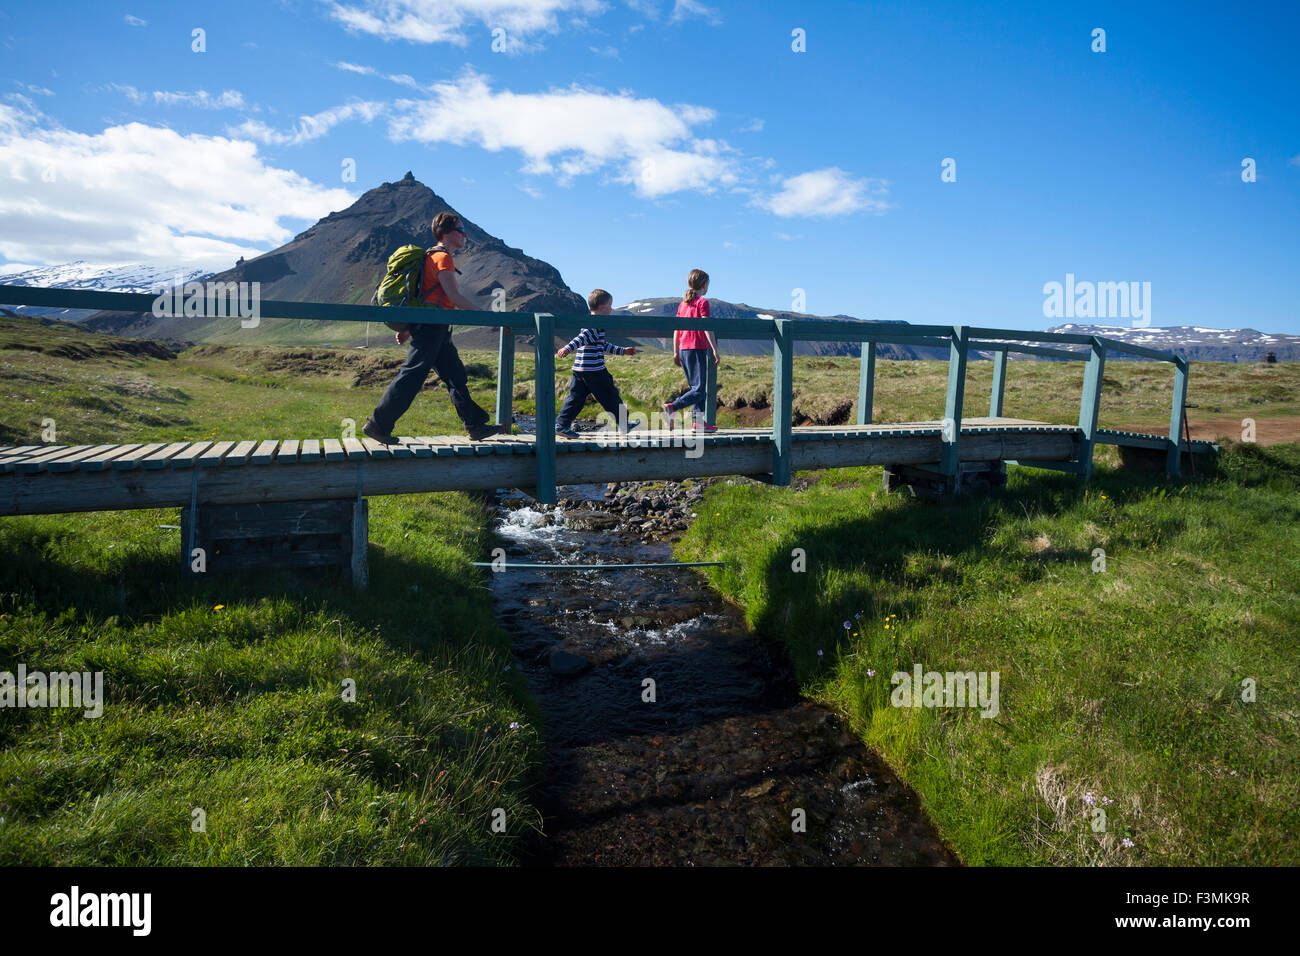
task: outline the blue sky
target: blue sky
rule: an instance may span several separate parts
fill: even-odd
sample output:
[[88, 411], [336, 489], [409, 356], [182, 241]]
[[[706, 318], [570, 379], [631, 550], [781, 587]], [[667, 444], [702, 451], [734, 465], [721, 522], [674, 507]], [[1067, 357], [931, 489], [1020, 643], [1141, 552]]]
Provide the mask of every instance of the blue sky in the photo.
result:
[[[1299, 8], [1296, 4], [910, 3], [799, 4], [596, 0], [237, 0], [225, 3], [63, 3], [0, 9], [0, 269], [71, 261], [187, 263], [216, 269], [283, 243], [312, 222], [407, 169], [488, 231], [555, 265], [576, 292], [608, 287], [618, 303], [680, 292], [691, 267], [710, 271], [716, 297], [787, 309], [800, 288], [810, 313], [1042, 329], [1045, 282], [1151, 282], [1150, 323], [1300, 333], [1297, 283], [1300, 236]], [[956, 182], [940, 180], [944, 159], [955, 159]], [[1243, 159], [1254, 160], [1255, 182], [1242, 182]], [[204, 29], [205, 52], [193, 51], [193, 29]], [[1105, 52], [1093, 52], [1095, 28], [1105, 30]], [[805, 30], [805, 52], [793, 51], [795, 29]], [[356, 181], [342, 178], [346, 161], [355, 161]]]

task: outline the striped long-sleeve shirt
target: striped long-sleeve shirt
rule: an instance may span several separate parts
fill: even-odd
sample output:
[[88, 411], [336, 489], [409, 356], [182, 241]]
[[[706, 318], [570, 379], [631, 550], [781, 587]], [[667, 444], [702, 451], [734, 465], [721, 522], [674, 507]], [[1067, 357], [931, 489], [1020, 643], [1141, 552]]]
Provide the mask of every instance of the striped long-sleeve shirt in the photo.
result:
[[566, 346], [575, 354], [573, 372], [591, 372], [605, 369], [604, 354], [624, 354], [627, 349], [606, 342], [605, 329], [583, 328]]

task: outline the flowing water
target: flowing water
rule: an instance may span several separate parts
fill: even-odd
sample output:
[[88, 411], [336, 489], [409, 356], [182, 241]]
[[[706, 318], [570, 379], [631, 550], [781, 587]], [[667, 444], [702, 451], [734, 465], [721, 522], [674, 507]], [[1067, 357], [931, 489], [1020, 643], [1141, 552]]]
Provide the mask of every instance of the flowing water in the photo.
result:
[[[827, 709], [802, 700], [780, 652], [748, 633], [742, 616], [710, 590], [699, 573], [686, 569], [601, 571], [510, 570], [492, 575], [502, 625], [514, 636], [514, 652], [541, 708], [546, 751], [539, 801], [545, 817], [545, 834], [532, 861], [538, 865], [954, 864], [913, 793]], [[502, 495], [498, 525], [510, 563], [633, 564], [672, 561], [669, 544], [644, 540], [603, 514], [600, 531], [528, 498], [514, 492]], [[560, 489], [571, 500], [604, 500], [604, 485]]]

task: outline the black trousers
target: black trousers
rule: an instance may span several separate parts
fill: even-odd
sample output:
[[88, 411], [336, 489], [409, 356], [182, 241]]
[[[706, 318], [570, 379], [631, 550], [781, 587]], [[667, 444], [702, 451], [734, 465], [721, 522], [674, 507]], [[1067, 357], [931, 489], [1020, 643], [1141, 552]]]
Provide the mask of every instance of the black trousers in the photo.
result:
[[377, 426], [391, 434], [396, 422], [408, 409], [422, 388], [430, 370], [435, 371], [447, 389], [456, 412], [467, 428], [488, 424], [490, 415], [473, 400], [468, 391], [466, 370], [451, 339], [451, 325], [413, 325], [406, 361], [383, 395], [371, 416]]
[[587, 372], [574, 372], [570, 383], [568, 396], [556, 419], [556, 428], [567, 428], [571, 426], [575, 418], [579, 415], [589, 399], [594, 397], [603, 408], [614, 416], [617, 421], [622, 400], [616, 385], [607, 369], [602, 369], [597, 371]]

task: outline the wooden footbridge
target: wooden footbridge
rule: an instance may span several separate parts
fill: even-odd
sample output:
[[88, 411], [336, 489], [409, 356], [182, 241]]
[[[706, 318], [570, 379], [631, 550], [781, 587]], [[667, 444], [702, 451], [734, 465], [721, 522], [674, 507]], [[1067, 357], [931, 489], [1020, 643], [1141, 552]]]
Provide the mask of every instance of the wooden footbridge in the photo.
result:
[[[247, 525], [248, 506], [325, 501], [353, 501], [352, 538], [364, 542], [364, 497], [461, 489], [528, 488], [543, 502], [555, 502], [559, 484], [747, 474], [787, 486], [794, 471], [879, 464], [886, 467], [886, 487], [902, 482], [937, 493], [958, 491], [972, 478], [995, 485], [1005, 480], [1005, 464], [1054, 469], [1089, 479], [1095, 444], [1109, 443], [1162, 458], [1167, 475], [1176, 477], [1188, 453], [1216, 450], [1210, 443], [1191, 441], [1183, 434], [1189, 363], [1181, 356], [1096, 336], [952, 326], [781, 319], [693, 319], [722, 338], [770, 340], [774, 355], [773, 426], [723, 430], [709, 434], [643, 430], [565, 438], [554, 435], [555, 399], [554, 337], [592, 323], [591, 316], [457, 311], [456, 325], [500, 328], [496, 420], [504, 427], [511, 423], [516, 336], [532, 336], [535, 359], [536, 434], [499, 435], [480, 442], [445, 436], [412, 436], [390, 446], [365, 438], [256, 439], [192, 442], [0, 447], [0, 516], [178, 506], [185, 508], [188, 544], [196, 541], [204, 508], [244, 508], [226, 516], [236, 526]], [[792, 427], [793, 344], [812, 340], [861, 342], [857, 423], [845, 426]], [[942, 416], [932, 421], [874, 425], [872, 414], [877, 343], [947, 346], [949, 381]], [[1098, 427], [1104, 366], [1108, 353], [1124, 353], [1173, 365], [1174, 385], [1168, 435], [1109, 430]], [[1003, 417], [1003, 399], [1010, 352], [1086, 362], [1077, 423], [1066, 425]], [[150, 312], [156, 300], [153, 295], [0, 286], [0, 303], [50, 307]], [[391, 308], [262, 300], [259, 317], [363, 322], [393, 320]], [[967, 359], [976, 352], [992, 353], [995, 373], [986, 416], [965, 416]], [[670, 336], [677, 319], [651, 316], [605, 316], [599, 324], [620, 336]], [[403, 310], [402, 321], [432, 323], [447, 317], [431, 310]], [[713, 422], [716, 404], [715, 370], [709, 365], [707, 420]], [[266, 513], [274, 528], [292, 524], [293, 508]]]

